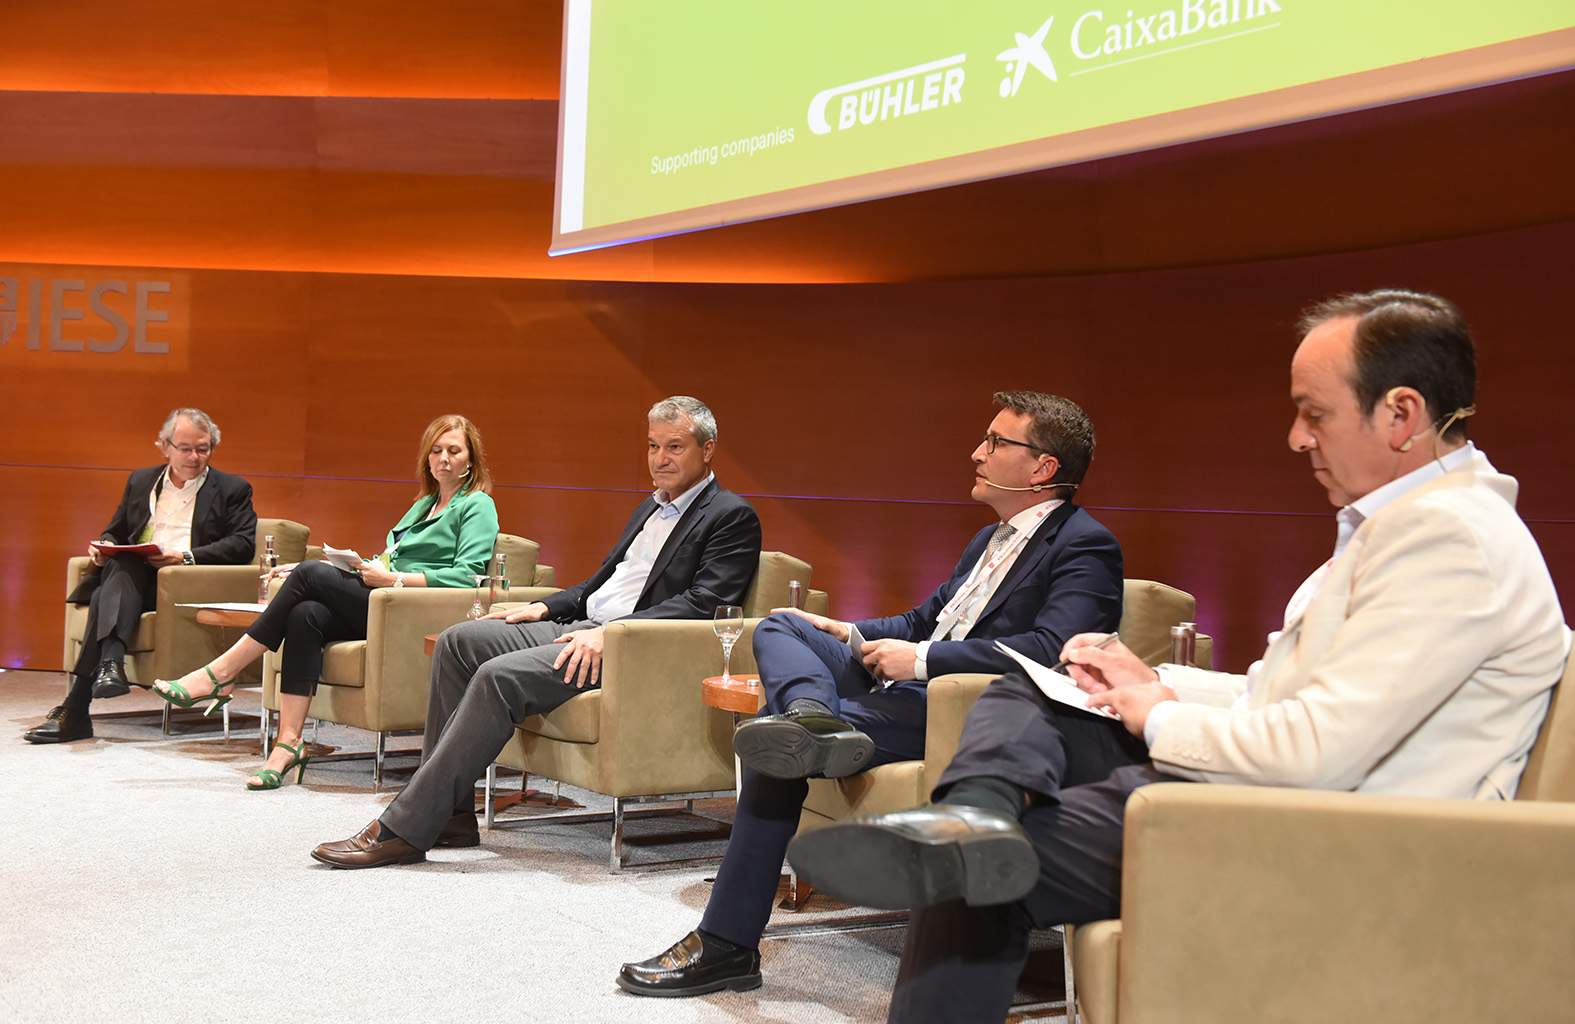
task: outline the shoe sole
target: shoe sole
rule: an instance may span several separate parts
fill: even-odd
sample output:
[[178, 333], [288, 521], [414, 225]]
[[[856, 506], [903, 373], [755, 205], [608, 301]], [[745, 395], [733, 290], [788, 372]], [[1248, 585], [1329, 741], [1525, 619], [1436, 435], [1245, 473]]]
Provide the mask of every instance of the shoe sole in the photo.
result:
[[740, 727], [734, 738], [735, 753], [745, 765], [768, 776], [783, 779], [800, 779], [818, 775], [831, 779], [855, 774], [868, 766], [874, 754], [874, 743], [868, 736], [857, 732], [817, 735], [793, 722], [756, 721]]
[[481, 842], [481, 838], [479, 834], [467, 835], [459, 837], [440, 837], [434, 844], [434, 848], [469, 848], [479, 846]]
[[24, 732], [23, 739], [31, 744], [40, 745], [49, 745], [76, 741], [93, 738], [93, 734], [90, 732], [84, 735], [67, 737], [51, 737], [35, 736]]
[[426, 858], [424, 851], [414, 851], [414, 854], [378, 861], [374, 863], [343, 863], [323, 856], [314, 850], [311, 855], [314, 860], [337, 869], [351, 870], [372, 868], [395, 865], [405, 865], [424, 862]]
[[816, 888], [841, 901], [876, 909], [905, 910], [959, 900], [973, 907], [1015, 902], [1027, 895], [1037, 882], [1040, 862], [1030, 843], [1022, 836], [985, 834], [943, 842], [922, 841], [895, 829], [869, 824], [843, 823], [814, 830], [797, 838], [789, 849], [788, 859], [798, 874]]
[[702, 995], [725, 990], [738, 991], [747, 991], [762, 987], [762, 975], [758, 971], [748, 975], [719, 979], [700, 984], [678, 988], [665, 988], [643, 985], [630, 981], [620, 974], [617, 979], [617, 986], [625, 992], [640, 996], [675, 998]]
[[130, 693], [130, 687], [126, 685], [95, 687], [92, 692], [93, 699], [107, 699], [122, 696]]

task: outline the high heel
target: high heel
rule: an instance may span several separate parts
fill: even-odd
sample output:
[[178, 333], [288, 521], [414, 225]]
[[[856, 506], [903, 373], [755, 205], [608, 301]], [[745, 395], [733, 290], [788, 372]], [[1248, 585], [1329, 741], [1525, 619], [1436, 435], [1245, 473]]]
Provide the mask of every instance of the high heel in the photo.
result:
[[[207, 700], [213, 701], [203, 712], [204, 718], [221, 708], [232, 700], [233, 695], [222, 692], [234, 686], [234, 680], [222, 684], [209, 666], [204, 666], [203, 670], [213, 684], [213, 689], [208, 693], [193, 698], [178, 681], [155, 680], [152, 692], [173, 706], [188, 709]], [[162, 683], [169, 689], [160, 689], [158, 683]]]
[[311, 758], [305, 753], [306, 745], [303, 736], [294, 747], [281, 741], [276, 741], [274, 745], [275, 749], [282, 748], [292, 753], [292, 759], [281, 769], [263, 768], [254, 774], [261, 780], [261, 784], [254, 784], [248, 780], [246, 789], [253, 791], [273, 790], [281, 787], [284, 775], [288, 774], [291, 769], [299, 766], [297, 774], [297, 785], [303, 783], [305, 767]]

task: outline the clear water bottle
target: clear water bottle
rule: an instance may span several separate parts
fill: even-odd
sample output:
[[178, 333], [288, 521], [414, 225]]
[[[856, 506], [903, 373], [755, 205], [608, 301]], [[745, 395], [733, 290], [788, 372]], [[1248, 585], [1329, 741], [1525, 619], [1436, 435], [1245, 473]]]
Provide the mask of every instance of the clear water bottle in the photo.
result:
[[803, 610], [805, 601], [805, 590], [801, 581], [797, 580], [791, 580], [788, 585], [788, 590], [789, 606], [795, 609]]
[[509, 601], [510, 581], [507, 568], [507, 553], [500, 552], [496, 555], [495, 564], [495, 578], [494, 596], [497, 601]]
[[278, 565], [274, 536], [265, 534], [265, 550], [260, 563], [258, 603], [266, 604], [269, 598], [270, 583], [272, 574]]

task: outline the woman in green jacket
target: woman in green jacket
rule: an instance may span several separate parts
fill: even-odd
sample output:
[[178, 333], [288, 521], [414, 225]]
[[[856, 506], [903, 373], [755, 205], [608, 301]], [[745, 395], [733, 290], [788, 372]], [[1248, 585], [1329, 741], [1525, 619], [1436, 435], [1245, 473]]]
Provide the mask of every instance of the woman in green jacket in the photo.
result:
[[473, 586], [475, 575], [486, 572], [499, 529], [481, 438], [474, 425], [462, 415], [446, 415], [433, 420], [423, 435], [418, 473], [421, 489], [416, 501], [388, 534], [386, 551], [349, 572], [322, 561], [304, 562], [274, 570], [287, 579], [246, 634], [210, 664], [172, 682], [156, 681], [153, 693], [184, 709], [209, 700], [208, 714], [230, 701], [234, 677], [267, 650], [275, 650], [287, 639], [280, 671], [280, 717], [278, 738], [265, 766], [247, 781], [248, 790], [276, 789], [290, 770], [298, 767], [298, 783], [308, 759], [300, 735], [321, 671], [325, 643], [365, 639], [371, 591], [383, 588]]

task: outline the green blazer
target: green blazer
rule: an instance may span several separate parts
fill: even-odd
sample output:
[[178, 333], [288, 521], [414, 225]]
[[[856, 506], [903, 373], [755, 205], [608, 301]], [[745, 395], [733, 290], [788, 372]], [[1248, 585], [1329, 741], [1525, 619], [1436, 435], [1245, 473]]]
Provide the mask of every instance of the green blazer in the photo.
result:
[[422, 572], [429, 587], [470, 587], [476, 585], [473, 576], [487, 572], [499, 527], [495, 505], [491, 496], [483, 492], [460, 491], [436, 519], [425, 518], [437, 499], [428, 495], [417, 500], [388, 535], [386, 551], [391, 554], [391, 570], [398, 572]]

